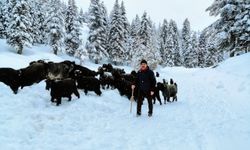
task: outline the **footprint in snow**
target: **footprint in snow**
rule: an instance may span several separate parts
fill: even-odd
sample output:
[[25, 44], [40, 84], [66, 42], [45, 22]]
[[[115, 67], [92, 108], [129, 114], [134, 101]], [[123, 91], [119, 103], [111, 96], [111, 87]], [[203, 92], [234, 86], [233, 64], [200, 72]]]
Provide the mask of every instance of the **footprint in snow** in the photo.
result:
[[223, 89], [224, 87], [224, 85], [222, 84], [220, 84], [215, 87], [218, 89]]

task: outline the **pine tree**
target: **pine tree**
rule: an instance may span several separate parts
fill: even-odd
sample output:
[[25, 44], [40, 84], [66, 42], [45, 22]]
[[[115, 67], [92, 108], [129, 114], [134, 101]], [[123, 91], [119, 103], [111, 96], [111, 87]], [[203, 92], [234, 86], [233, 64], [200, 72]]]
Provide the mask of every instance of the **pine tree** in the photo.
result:
[[146, 12], [144, 12], [144, 13], [141, 20], [141, 27], [139, 31], [139, 35], [142, 40], [142, 44], [146, 46], [146, 47], [150, 44], [150, 40], [151, 36], [150, 38], [151, 30], [152, 30], [151, 27], [151, 22], [149, 20]]
[[1, 19], [2, 27], [0, 27], [2, 29], [0, 29], [1, 31], [0, 32], [2, 32], [2, 38], [7, 38], [7, 33], [8, 25], [9, 21], [8, 23], [9, 15], [11, 13], [9, 13], [13, 7], [10, 9], [9, 5], [9, 1], [8, 0], [4, 0], [2, 1], [3, 7], [1, 7], [2, 13], [1, 17], [0, 15]]
[[65, 49], [67, 54], [71, 56], [74, 56], [76, 52], [81, 46], [82, 42], [80, 38], [80, 24], [78, 16], [77, 8], [75, 2], [75, 0], [69, 0], [68, 2], [68, 6], [66, 15], [65, 24], [66, 33], [65, 44], [66, 48]]
[[124, 36], [123, 34], [124, 38], [123, 45], [125, 52], [124, 51], [125, 58], [124, 56], [125, 61], [127, 61], [128, 62], [130, 58], [129, 59], [130, 44], [132, 39], [131, 38], [129, 34], [130, 32], [130, 27], [129, 27], [130, 25], [127, 18], [126, 14], [126, 10], [124, 4], [124, 2], [122, 1], [120, 9], [121, 9], [121, 15], [123, 24], [123, 28], [124, 34], [123, 32]]
[[135, 19], [132, 20], [130, 28], [130, 36], [134, 37], [138, 36], [138, 34], [140, 27], [140, 22], [141, 24], [140, 18], [137, 14], [135, 18]]
[[166, 48], [168, 36], [168, 23], [166, 19], [164, 19], [163, 23], [160, 30], [160, 51], [161, 57], [163, 62], [161, 63], [165, 64], [167, 60], [167, 48]]
[[123, 24], [123, 28], [124, 34], [125, 39], [127, 39], [129, 35], [129, 24], [126, 14], [126, 10], [124, 5], [124, 1], [122, 1], [121, 6], [120, 10], [121, 8], [121, 15]]
[[207, 54], [206, 54], [208, 50], [207, 49], [208, 45], [207, 47], [207, 41], [206, 34], [204, 31], [200, 34], [199, 38], [198, 47], [198, 53], [197, 51], [198, 59], [198, 66], [202, 68], [206, 66], [205, 64], [207, 60], [206, 59], [207, 55], [206, 57]]
[[49, 14], [47, 19], [46, 22], [49, 31], [47, 36], [49, 40], [49, 43], [53, 50], [53, 53], [57, 55], [59, 50], [61, 50], [63, 43], [65, 32], [64, 28], [65, 30], [64, 20], [62, 12], [60, 5], [60, 1], [58, 0], [51, 0], [50, 6], [51, 5], [50, 9], [48, 13]]
[[169, 23], [169, 26], [167, 30], [168, 35], [167, 38], [167, 50], [168, 50], [167, 54], [166, 54], [168, 58], [167, 61], [166, 60], [168, 66], [180, 66], [181, 64], [180, 50], [179, 43], [179, 37], [177, 25], [175, 21], [171, 19]]
[[250, 40], [248, 34], [249, 36], [249, 24], [250, 2], [249, 0], [238, 1], [234, 0], [215, 0], [211, 6], [207, 8], [207, 11], [209, 11], [211, 16], [219, 16], [220, 14], [220, 18], [212, 25], [215, 31], [213, 38], [215, 38], [219, 37], [219, 39], [217, 43], [216, 44], [219, 50], [225, 50], [229, 52], [231, 57], [234, 56], [236, 51], [241, 51], [249, 47]]
[[205, 63], [205, 67], [208, 67], [216, 65], [218, 62], [218, 51], [214, 46], [212, 43], [209, 43], [207, 47], [207, 51], [208, 50], [206, 54], [206, 58], [205, 61], [206, 59]]
[[5, 38], [6, 37], [5, 32], [5, 28], [6, 20], [4, 16], [5, 13], [6, 3], [5, 1], [0, 1], [0, 38]]
[[250, 1], [244, 0], [246, 1], [239, 1], [238, 3], [238, 7], [239, 11], [235, 17], [235, 21], [233, 25], [233, 26], [230, 31], [232, 34], [232, 36], [235, 36], [236, 42], [236, 46], [235, 51], [241, 51], [250, 52], [250, 15]]
[[158, 53], [154, 43], [153, 42], [153, 37], [154, 33], [153, 32], [153, 27], [154, 29], [152, 22], [148, 17], [146, 12], [145, 11], [141, 19], [141, 24], [140, 29], [138, 33], [139, 38], [138, 41], [138, 46], [135, 50], [132, 61], [132, 66], [137, 69], [138, 69], [139, 63], [142, 59], [144, 59], [148, 61], [149, 66], [153, 69], [157, 68], [158, 60], [156, 57], [160, 57], [156, 55]]
[[180, 38], [178, 28], [176, 22], [174, 20], [170, 20], [170, 26], [174, 27], [173, 28], [173, 32], [172, 36], [173, 34], [174, 47], [173, 52], [174, 50], [173, 54], [174, 52], [174, 59], [173, 57], [174, 66], [181, 66], [182, 62], [181, 60], [180, 49]]
[[59, 0], [58, 2], [58, 6], [61, 10], [61, 14], [64, 16], [61, 16], [65, 19], [66, 18], [67, 10], [68, 6], [66, 1], [63, 1]]
[[190, 61], [187, 63], [190, 63], [186, 66], [193, 68], [197, 67], [198, 65], [198, 37], [196, 32], [194, 32], [192, 33], [191, 42], [191, 48], [189, 54]]
[[126, 47], [127, 49], [127, 55], [126, 57], [127, 63], [132, 63], [132, 58], [134, 54], [135, 50], [136, 49], [137, 49], [140, 42], [139, 41], [139, 37], [138, 33], [140, 29], [140, 22], [141, 22], [139, 17], [140, 16], [136, 15], [135, 19], [132, 20], [129, 31], [130, 31], [129, 34], [129, 38], [128, 38]]
[[2, 16], [4, 21], [3, 24], [4, 22], [3, 26], [4, 24], [4, 28], [3, 32], [4, 30], [4, 35], [6, 38], [7, 40], [8, 34], [9, 24], [11, 20], [10, 20], [12, 16], [12, 12], [14, 7], [16, 4], [16, 0], [6, 0], [5, 3], [4, 7], [2, 7], [3, 11], [3, 14], [5, 15]]
[[123, 19], [121, 13], [120, 4], [119, 6], [118, 0], [115, 1], [114, 7], [111, 13], [111, 20], [109, 36], [109, 45], [110, 45], [109, 49], [109, 53], [111, 61], [115, 64], [122, 64], [125, 57], [125, 52], [124, 43], [125, 39], [124, 34], [124, 23], [122, 19]]
[[188, 61], [190, 60], [189, 56], [188, 56], [191, 50], [191, 30], [190, 23], [188, 19], [185, 19], [184, 24], [183, 22], [182, 37], [182, 51], [183, 61], [183, 65], [188, 67], [189, 62]]
[[160, 62], [162, 62], [161, 55], [159, 49], [159, 41], [158, 43], [159, 36], [158, 32], [159, 32], [155, 25], [156, 24], [153, 24], [151, 20], [149, 20], [151, 23], [152, 28], [151, 35], [151, 42], [150, 46], [151, 45], [149, 50], [151, 51], [152, 58], [153, 59], [148, 61], [150, 61], [149, 64], [151, 61], [151, 67], [154, 67], [151, 69], [155, 69]]
[[11, 1], [8, 3], [10, 12], [8, 20], [8, 26], [9, 24], [8, 30], [7, 43], [16, 49], [18, 54], [22, 54], [25, 46], [30, 46], [32, 42], [31, 30], [29, 29], [32, 29], [31, 20], [30, 9], [31, 9], [30, 5], [27, 0], [21, 0], [19, 1]]
[[174, 66], [174, 43], [175, 45], [174, 41], [174, 37], [173, 39], [174, 33], [173, 24], [171, 20], [171, 25], [169, 22], [169, 28], [168, 26], [167, 32], [168, 36], [167, 34], [165, 54], [166, 61], [163, 63], [167, 66], [172, 67]]
[[92, 60], [96, 63], [98, 63], [103, 59], [107, 58], [108, 56], [106, 48], [107, 50], [107, 16], [103, 13], [107, 11], [102, 3], [101, 5], [99, 0], [91, 0], [91, 1], [88, 14], [89, 14], [88, 21], [89, 31], [89, 35], [88, 40], [86, 46], [87, 52], [88, 50], [90, 60]]
[[43, 44], [47, 43], [46, 36], [46, 25], [45, 23], [46, 13], [43, 12], [46, 12], [46, 1], [42, 0], [31, 0], [31, 4], [33, 4], [31, 9], [32, 21], [32, 36], [34, 40], [33, 43]]
[[83, 10], [81, 7], [79, 14], [79, 21], [82, 25], [84, 23], [88, 23], [88, 12], [83, 12]]
[[86, 21], [83, 11], [83, 9], [81, 7], [79, 14], [79, 21], [81, 24], [86, 23]]

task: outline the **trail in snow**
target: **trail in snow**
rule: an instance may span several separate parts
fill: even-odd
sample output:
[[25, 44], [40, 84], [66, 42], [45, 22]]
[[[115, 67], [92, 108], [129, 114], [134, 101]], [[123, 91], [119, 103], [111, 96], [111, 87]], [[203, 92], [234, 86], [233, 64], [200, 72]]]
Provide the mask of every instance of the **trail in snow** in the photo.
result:
[[[111, 150], [136, 150], [140, 149], [147, 150], [177, 149], [206, 150], [217, 149], [222, 150], [239, 149], [244, 150], [250, 148], [250, 105], [249, 101], [250, 97], [250, 72], [245, 64], [249, 64], [250, 54], [234, 58], [221, 64], [218, 68], [212, 69], [159, 68], [160, 77], [168, 79], [173, 78], [178, 84], [178, 102], [160, 106], [158, 102], [154, 107], [154, 113], [152, 118], [147, 117], [147, 104], [145, 100], [142, 110], [142, 117], [135, 117], [136, 103], [133, 103], [133, 114], [129, 113], [130, 102], [124, 97], [119, 96], [118, 91], [114, 90], [109, 90], [103, 91], [103, 95], [100, 98], [91, 92], [86, 96], [80, 91], [81, 97], [79, 100], [75, 96], [70, 103], [65, 98], [59, 108], [52, 104], [51, 105], [49, 92], [45, 90], [45, 84], [44, 82], [22, 89], [17, 95], [13, 95], [11, 90], [1, 82], [0, 85], [0, 149], [3, 150], [42, 150], [46, 149], [59, 150], [69, 149], [74, 150], [106, 149]], [[4, 51], [0, 51], [0, 67], [11, 67], [18, 68], [25, 67], [29, 61], [44, 58], [56, 61], [60, 61], [64, 59], [73, 59], [63, 55], [59, 57], [42, 50], [42, 47], [37, 47], [37, 52], [29, 51], [23, 56], [19, 56], [9, 52]], [[89, 62], [85, 62], [85, 65], [95, 70], [98, 66]], [[124, 67], [127, 72], [132, 70], [128, 67]]]

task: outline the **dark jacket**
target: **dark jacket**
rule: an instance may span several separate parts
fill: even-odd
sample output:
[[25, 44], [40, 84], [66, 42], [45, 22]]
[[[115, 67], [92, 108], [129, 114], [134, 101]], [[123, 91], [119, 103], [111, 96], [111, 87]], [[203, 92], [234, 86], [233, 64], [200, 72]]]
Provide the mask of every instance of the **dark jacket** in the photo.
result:
[[139, 70], [137, 74], [137, 77], [135, 85], [137, 86], [139, 90], [145, 93], [145, 94], [151, 92], [149, 91], [154, 91], [155, 86], [156, 84], [156, 80], [154, 74], [154, 72], [148, 68], [147, 70], [143, 71]]

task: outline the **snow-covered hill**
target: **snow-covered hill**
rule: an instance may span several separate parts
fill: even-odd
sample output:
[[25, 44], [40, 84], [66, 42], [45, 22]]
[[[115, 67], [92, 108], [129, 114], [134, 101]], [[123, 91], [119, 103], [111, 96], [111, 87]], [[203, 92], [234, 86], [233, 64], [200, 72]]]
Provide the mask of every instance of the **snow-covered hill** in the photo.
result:
[[[108, 90], [103, 92], [103, 96], [97, 97], [93, 92], [86, 96], [81, 92], [81, 98], [77, 100], [75, 96], [72, 102], [63, 101], [60, 107], [51, 104], [49, 92], [45, 90], [45, 82], [30, 87], [26, 87], [16, 95], [13, 95], [11, 90], [4, 84], [0, 82], [0, 150], [91, 150], [95, 149], [120, 150], [176, 150], [181, 150], [185, 149], [190, 150], [232, 150], [238, 149], [247, 150], [250, 146], [250, 71], [249, 67], [250, 61], [250, 53], [227, 60], [215, 68], [199, 69], [171, 68], [157, 68], [161, 78], [174, 78], [179, 86], [178, 102], [161, 106], [157, 103], [154, 107], [154, 114], [152, 118], [148, 118], [147, 113], [147, 103], [143, 107], [143, 114], [138, 119], [135, 115], [135, 102], [133, 106], [133, 114], [129, 113], [130, 102], [124, 97], [120, 97], [117, 91]], [[17, 55], [6, 46], [5, 41], [0, 40], [0, 67], [8, 67], [19, 68], [27, 66], [30, 61], [40, 59], [47, 59], [55, 61], [60, 61], [66, 59], [74, 59], [63, 55], [56, 56], [50, 53], [49, 47], [39, 46], [24, 50], [24, 55]], [[95, 70], [98, 66], [89, 62], [83, 64]], [[132, 69], [128, 67], [124, 68], [128, 71]]]

